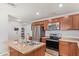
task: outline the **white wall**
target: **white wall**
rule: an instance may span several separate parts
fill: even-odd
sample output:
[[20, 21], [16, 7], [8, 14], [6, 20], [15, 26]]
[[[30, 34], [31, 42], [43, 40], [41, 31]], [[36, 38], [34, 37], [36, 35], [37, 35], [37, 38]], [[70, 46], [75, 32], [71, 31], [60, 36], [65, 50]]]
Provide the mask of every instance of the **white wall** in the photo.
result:
[[0, 4], [0, 56], [3, 52], [4, 54], [6, 50], [7, 51], [8, 48], [6, 47], [6, 43], [5, 43], [8, 39], [8, 16], [7, 9], [4, 9], [8, 7], [4, 6], [2, 5], [4, 4]]
[[28, 33], [31, 37], [32, 36], [31, 25], [32, 24], [27, 24], [26, 28], [25, 32], [26, 30], [26, 36]]
[[[20, 39], [21, 33], [21, 24], [17, 22], [13, 21], [9, 21], [9, 28], [8, 26], [9, 33], [7, 34], [9, 34], [8, 38], [9, 36], [9, 40], [11, 40]], [[18, 34], [17, 36], [16, 31], [14, 31], [15, 26], [17, 28], [19, 28]]]
[[32, 36], [31, 25], [32, 24], [27, 24], [25, 27], [25, 35], [28, 40], [28, 36]]
[[[25, 38], [29, 38], [27, 37], [29, 33], [30, 36], [32, 36], [31, 25], [32, 24], [22, 25], [21, 23], [14, 21], [9, 21], [9, 29], [8, 27], [9, 33], [9, 39], [13, 40], [17, 39], [17, 36], [20, 36], [18, 37], [20, 40], [21, 32], [21, 27], [24, 27], [25, 29]], [[16, 27], [20, 28], [19, 29], [18, 35], [16, 35], [16, 31], [15, 33], [14, 29]]]

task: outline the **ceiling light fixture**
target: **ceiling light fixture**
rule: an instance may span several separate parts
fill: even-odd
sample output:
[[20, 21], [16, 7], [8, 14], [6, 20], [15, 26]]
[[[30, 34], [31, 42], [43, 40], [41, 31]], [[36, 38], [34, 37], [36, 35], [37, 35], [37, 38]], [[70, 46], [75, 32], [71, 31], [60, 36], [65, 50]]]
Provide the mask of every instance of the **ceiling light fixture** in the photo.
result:
[[59, 6], [58, 4], [59, 8], [63, 7], [63, 4], [59, 4]]
[[36, 12], [36, 15], [39, 15], [39, 12]]

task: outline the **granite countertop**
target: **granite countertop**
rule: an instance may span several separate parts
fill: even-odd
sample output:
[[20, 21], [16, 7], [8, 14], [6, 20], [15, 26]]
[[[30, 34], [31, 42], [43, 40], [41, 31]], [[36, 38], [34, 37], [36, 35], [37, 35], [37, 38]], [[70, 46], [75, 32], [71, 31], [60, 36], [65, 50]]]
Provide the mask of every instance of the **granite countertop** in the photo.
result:
[[78, 46], [79, 49], [79, 38], [67, 38], [69, 37], [65, 38], [67, 37], [63, 37], [59, 40], [61, 41], [65, 41], [72, 42], [76, 42]]
[[9, 41], [9, 47], [11, 47], [24, 54], [27, 53], [31, 52], [40, 47], [44, 45], [45, 45], [45, 43], [41, 43], [41, 41], [38, 45], [34, 45], [30, 46], [32, 45], [27, 45], [19, 43], [17, 43], [14, 41]]

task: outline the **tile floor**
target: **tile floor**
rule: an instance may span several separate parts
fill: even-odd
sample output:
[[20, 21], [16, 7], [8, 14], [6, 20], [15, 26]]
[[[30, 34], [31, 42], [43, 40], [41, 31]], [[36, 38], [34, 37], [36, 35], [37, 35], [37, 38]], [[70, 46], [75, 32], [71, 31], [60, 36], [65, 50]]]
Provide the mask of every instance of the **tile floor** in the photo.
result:
[[52, 55], [46, 52], [45, 55], [46, 56], [52, 56]]

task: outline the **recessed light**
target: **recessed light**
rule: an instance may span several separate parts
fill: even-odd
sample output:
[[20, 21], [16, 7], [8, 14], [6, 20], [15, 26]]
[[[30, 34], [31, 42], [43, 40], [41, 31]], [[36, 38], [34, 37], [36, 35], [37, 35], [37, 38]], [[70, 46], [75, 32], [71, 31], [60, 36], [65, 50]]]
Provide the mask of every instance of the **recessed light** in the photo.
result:
[[19, 19], [16, 20], [19, 22], [21, 22], [21, 20]]
[[59, 4], [59, 6], [58, 4], [59, 8], [63, 7], [63, 4]]
[[39, 12], [36, 12], [36, 15], [39, 15]]

